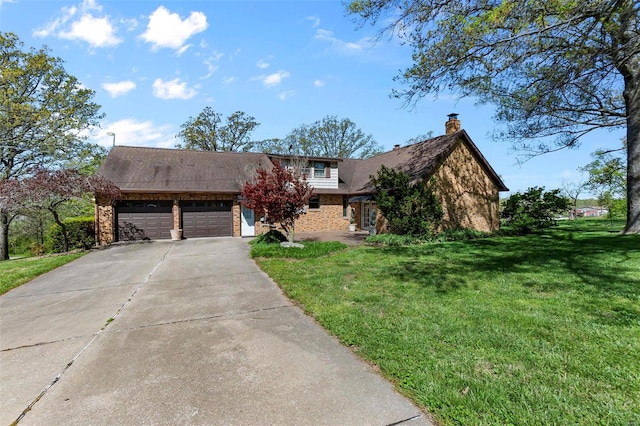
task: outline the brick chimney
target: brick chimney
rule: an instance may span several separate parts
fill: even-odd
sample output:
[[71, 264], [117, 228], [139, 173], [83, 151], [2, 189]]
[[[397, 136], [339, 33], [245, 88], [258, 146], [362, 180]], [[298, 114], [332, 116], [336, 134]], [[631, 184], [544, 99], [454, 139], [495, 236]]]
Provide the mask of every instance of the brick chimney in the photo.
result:
[[446, 135], [450, 135], [460, 130], [461, 128], [461, 123], [459, 119], [458, 121], [458, 114], [454, 113], [448, 115], [449, 119], [448, 120], [445, 124], [445, 133]]
[[394, 151], [399, 150], [400, 148], [400, 144], [395, 144], [393, 150]]

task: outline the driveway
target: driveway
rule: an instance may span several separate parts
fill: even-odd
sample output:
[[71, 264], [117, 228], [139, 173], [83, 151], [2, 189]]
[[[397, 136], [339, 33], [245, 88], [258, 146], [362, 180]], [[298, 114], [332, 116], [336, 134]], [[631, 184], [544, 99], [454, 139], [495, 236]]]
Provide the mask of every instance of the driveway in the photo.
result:
[[248, 256], [247, 240], [228, 238], [210, 238], [119, 246], [96, 251], [0, 296], [0, 425], [6, 425], [18, 419], [20, 425], [84, 425], [199, 424], [252, 425], [295, 424], [386, 425], [395, 424], [420, 425], [431, 424], [418, 408], [394, 391], [392, 386], [294, 306]]

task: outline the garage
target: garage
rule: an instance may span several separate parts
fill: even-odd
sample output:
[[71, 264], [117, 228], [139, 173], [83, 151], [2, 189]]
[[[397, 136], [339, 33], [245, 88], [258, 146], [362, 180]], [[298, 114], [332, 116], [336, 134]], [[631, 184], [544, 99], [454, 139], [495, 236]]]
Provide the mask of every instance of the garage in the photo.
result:
[[116, 206], [116, 214], [118, 227], [117, 238], [118, 241], [123, 241], [147, 239], [166, 239], [170, 238], [170, 231], [173, 227], [172, 201], [121, 201]]
[[186, 238], [232, 236], [233, 232], [232, 201], [219, 201], [185, 201], [181, 202], [183, 236]]

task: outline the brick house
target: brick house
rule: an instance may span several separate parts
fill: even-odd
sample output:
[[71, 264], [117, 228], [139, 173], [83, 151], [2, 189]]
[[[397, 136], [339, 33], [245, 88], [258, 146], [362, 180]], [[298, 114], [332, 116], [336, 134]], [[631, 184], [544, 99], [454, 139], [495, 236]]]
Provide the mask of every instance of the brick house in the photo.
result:
[[[253, 237], [269, 228], [251, 211], [241, 205], [240, 194], [242, 186], [259, 167], [269, 167], [273, 162], [300, 167], [300, 160], [285, 156], [256, 153], [217, 152], [114, 146], [97, 172], [120, 187], [122, 194], [115, 204], [96, 193], [96, 232], [98, 244], [107, 244], [115, 241], [139, 238], [161, 239], [170, 237], [170, 229], [181, 229], [185, 238], [216, 236]], [[379, 232], [384, 225], [375, 209], [374, 190], [369, 178], [383, 165], [408, 173], [417, 181], [434, 177], [444, 213], [443, 226], [470, 228], [487, 232], [499, 229], [499, 192], [508, 190], [465, 131], [460, 129], [460, 123], [454, 114], [447, 121], [445, 135], [403, 147], [397, 146], [391, 151], [366, 159], [305, 158], [302, 171], [315, 191], [304, 213], [296, 223], [296, 232], [333, 231], [347, 231], [353, 208], [357, 229], [368, 229], [373, 223]]]

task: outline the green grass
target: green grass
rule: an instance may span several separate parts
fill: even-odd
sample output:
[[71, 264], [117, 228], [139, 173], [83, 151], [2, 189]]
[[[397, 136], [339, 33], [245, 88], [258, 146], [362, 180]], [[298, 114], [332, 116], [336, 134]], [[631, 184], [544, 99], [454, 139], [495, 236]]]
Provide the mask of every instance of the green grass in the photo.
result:
[[560, 227], [535, 236], [503, 237], [402, 247], [355, 247], [327, 256], [296, 260], [272, 258], [257, 259], [262, 268], [282, 286], [286, 293], [363, 358], [375, 364], [403, 392], [434, 415], [441, 424], [483, 425], [488, 424], [640, 424], [640, 236], [621, 236], [613, 233], [608, 221], [565, 221]]
[[304, 248], [290, 247], [281, 247], [280, 244], [266, 244], [260, 243], [252, 245], [250, 253], [251, 257], [256, 258], [276, 258], [305, 259], [319, 257], [327, 255], [345, 249], [348, 245], [334, 241], [327, 242], [303, 242]]
[[47, 257], [38, 257], [14, 259], [0, 262], [0, 295], [31, 280], [36, 277], [82, 256], [84, 252], [71, 254], [51, 256]]

